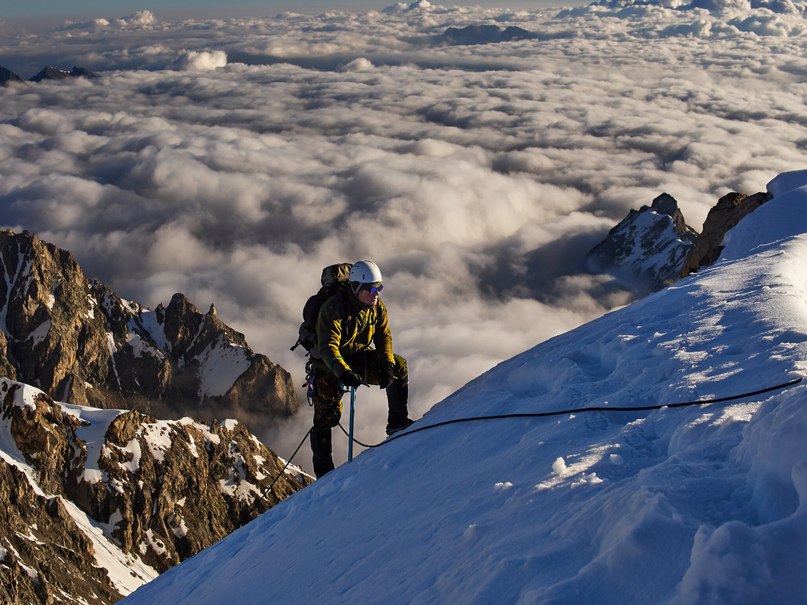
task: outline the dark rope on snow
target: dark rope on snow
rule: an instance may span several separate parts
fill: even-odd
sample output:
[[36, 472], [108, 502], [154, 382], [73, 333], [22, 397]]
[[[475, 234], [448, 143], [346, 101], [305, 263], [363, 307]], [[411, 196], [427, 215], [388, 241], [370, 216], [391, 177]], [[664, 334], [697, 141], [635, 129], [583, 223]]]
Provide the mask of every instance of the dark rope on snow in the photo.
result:
[[[401, 438], [423, 431], [447, 425], [470, 422], [514, 418], [539, 418], [599, 411], [604, 412], [629, 412], [659, 410], [666, 408], [675, 408], [722, 403], [733, 401], [791, 387], [803, 381], [801, 377], [781, 384], [737, 395], [692, 401], [631, 407], [625, 406], [595, 406], [551, 411], [524, 413], [513, 413], [461, 418], [443, 421], [395, 433], [382, 442], [375, 444], [365, 444], [354, 438], [355, 443], [366, 448], [376, 448]], [[340, 423], [339, 425], [342, 431], [348, 434]]]
[[[392, 435], [382, 442], [375, 444], [366, 444], [355, 438], [353, 442], [365, 448], [376, 448], [413, 434], [447, 425], [479, 421], [515, 418], [537, 418], [566, 415], [597, 411], [606, 412], [628, 412], [647, 411], [722, 403], [734, 401], [774, 391], [786, 389], [802, 382], [802, 377], [781, 384], [737, 395], [692, 401], [629, 407], [631, 406], [596, 406], [539, 412], [530, 412], [490, 415], [453, 419], [408, 429]], [[285, 472], [313, 429], [313, 425], [307, 432], [280, 472], [254, 503], [248, 513], [248, 517], [252, 514], [257, 506], [266, 496], [279, 479]], [[339, 427], [349, 438], [349, 434], [339, 422]]]

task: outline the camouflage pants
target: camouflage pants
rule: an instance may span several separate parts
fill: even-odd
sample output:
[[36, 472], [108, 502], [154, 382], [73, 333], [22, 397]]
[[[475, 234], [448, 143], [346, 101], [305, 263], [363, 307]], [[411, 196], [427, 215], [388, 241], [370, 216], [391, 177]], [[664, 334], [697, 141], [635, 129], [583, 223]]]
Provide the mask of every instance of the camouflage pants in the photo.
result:
[[[315, 475], [319, 478], [334, 468], [332, 453], [332, 428], [338, 425], [341, 418], [342, 408], [342, 397], [346, 391], [342, 390], [339, 380], [320, 364], [316, 364], [314, 370], [315, 393], [312, 398], [314, 409], [314, 424], [310, 436]], [[386, 388], [389, 410], [387, 428], [404, 426], [411, 422], [408, 418], [407, 408], [408, 392], [408, 373], [406, 359], [395, 354], [394, 381]], [[371, 350], [344, 358], [346, 362], [352, 370], [361, 376], [364, 383], [379, 385], [381, 379], [384, 361], [376, 351]]]
[[[334, 427], [339, 424], [343, 408], [342, 397], [346, 391], [342, 390], [340, 382], [334, 374], [318, 364], [314, 370], [315, 393], [312, 399], [314, 408], [313, 425], [318, 428]], [[391, 418], [396, 419], [402, 414], [405, 419], [407, 415], [408, 371], [406, 358], [394, 354], [394, 380], [387, 390]], [[344, 358], [350, 369], [359, 375], [365, 383], [373, 385], [380, 384], [384, 361], [376, 350], [369, 350]]]

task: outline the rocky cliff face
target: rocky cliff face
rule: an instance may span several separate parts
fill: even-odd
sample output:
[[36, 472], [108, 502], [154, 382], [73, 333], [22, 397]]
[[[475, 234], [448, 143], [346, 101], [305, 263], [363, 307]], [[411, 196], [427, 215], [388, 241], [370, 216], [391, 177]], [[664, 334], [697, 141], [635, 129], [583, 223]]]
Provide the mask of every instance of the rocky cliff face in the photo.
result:
[[732, 192], [721, 198], [715, 206], [710, 210], [704, 223], [702, 231], [685, 261], [680, 272], [680, 277], [684, 277], [696, 271], [702, 267], [709, 266], [718, 259], [723, 249], [723, 238], [728, 231], [735, 226], [745, 217], [771, 198], [767, 191], [748, 196], [740, 193]]
[[683, 263], [695, 243], [698, 233], [687, 225], [675, 199], [666, 193], [657, 197], [650, 206], [643, 206], [639, 211], [631, 210], [626, 218], [613, 228], [605, 239], [590, 251], [587, 257], [587, 265], [593, 272], [613, 274], [630, 289], [641, 295], [661, 288], [678, 277]]
[[243, 335], [225, 325], [216, 315], [214, 308], [203, 314], [181, 294], [175, 294], [167, 306], [149, 310], [136, 303], [122, 299], [103, 284], [89, 281], [70, 253], [42, 241], [36, 235], [4, 231], [0, 233], [0, 370], [6, 376], [37, 387], [56, 399], [103, 408], [133, 408], [162, 417], [177, 418], [187, 415], [206, 421], [228, 417], [248, 421], [251, 429], [257, 432], [271, 426], [276, 418], [292, 414], [299, 407], [290, 375], [265, 356], [252, 352]]
[[264, 499], [258, 499], [272, 479], [280, 473], [284, 463], [235, 420], [206, 426], [186, 418], [176, 421], [162, 421], [136, 411], [99, 409], [56, 402], [44, 392], [12, 380], [0, 379], [0, 496], [5, 504], [0, 508], [0, 601], [10, 603], [111, 603], [177, 563], [199, 552], [305, 485], [309, 480], [293, 467], [285, 472]]

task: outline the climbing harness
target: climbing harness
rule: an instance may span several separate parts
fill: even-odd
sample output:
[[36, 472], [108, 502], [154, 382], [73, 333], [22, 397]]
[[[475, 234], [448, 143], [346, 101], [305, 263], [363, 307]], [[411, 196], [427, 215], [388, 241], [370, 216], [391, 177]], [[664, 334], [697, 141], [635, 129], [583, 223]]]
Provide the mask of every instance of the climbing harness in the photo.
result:
[[316, 385], [315, 372], [313, 364], [310, 359], [305, 365], [306, 375], [306, 382], [302, 386], [306, 388], [306, 395], [310, 407], [314, 405], [313, 399], [316, 394]]

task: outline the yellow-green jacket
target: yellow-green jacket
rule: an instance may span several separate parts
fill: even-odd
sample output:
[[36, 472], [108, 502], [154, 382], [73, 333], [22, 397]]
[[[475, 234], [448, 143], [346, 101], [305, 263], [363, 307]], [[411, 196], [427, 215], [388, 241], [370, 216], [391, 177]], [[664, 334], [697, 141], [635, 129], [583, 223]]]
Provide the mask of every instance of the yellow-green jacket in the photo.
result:
[[317, 325], [318, 347], [322, 363], [337, 377], [350, 368], [344, 357], [370, 349], [372, 344], [390, 363], [394, 363], [391, 334], [389, 330], [387, 308], [379, 298], [375, 306], [366, 306], [360, 303], [350, 291], [344, 290], [324, 303], [320, 310]]

